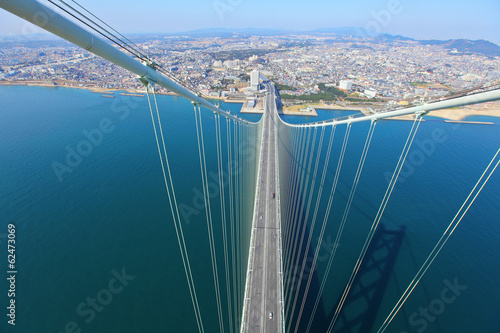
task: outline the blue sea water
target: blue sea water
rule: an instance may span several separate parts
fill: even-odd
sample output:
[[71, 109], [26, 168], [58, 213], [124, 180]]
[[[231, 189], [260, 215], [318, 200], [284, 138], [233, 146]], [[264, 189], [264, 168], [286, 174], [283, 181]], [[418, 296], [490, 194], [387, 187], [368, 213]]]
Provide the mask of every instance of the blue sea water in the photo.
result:
[[[79, 329], [83, 332], [193, 332], [197, 330], [164, 184], [146, 98], [105, 98], [85, 90], [29, 87], [0, 87], [0, 241], [2, 274], [6, 276], [6, 236], [8, 223], [16, 224], [16, 332], [64, 332]], [[387, 229], [396, 230], [402, 226], [407, 228], [372, 330], [377, 329], [455, 214], [500, 144], [499, 125], [457, 125], [431, 119], [421, 124], [414, 148], [413, 163], [407, 164], [382, 221]], [[500, 305], [500, 247], [500, 173], [495, 173], [436, 261], [396, 318], [389, 332], [499, 332], [500, 320], [495, 314]], [[411, 122], [386, 120], [378, 123], [351, 214], [353, 220], [346, 229], [325, 294], [325, 308], [332, 308], [342, 287], [334, 282], [349, 275], [355, 259], [354, 250], [364, 238], [387, 185], [385, 173], [392, 172], [409, 130]], [[179, 202], [191, 205], [197, 189], [201, 189], [199, 163], [192, 105], [184, 99], [170, 96], [158, 96], [167, 145]], [[207, 332], [218, 331], [206, 225], [197, 218], [204, 213], [199, 211], [183, 224], [203, 319]], [[339, 191], [342, 195], [334, 204], [333, 216], [342, 215], [341, 204], [348, 194], [368, 125], [353, 126]], [[439, 304], [444, 288], [455, 280], [466, 287], [452, 302]], [[0, 283], [0, 302], [6, 313], [8, 284], [4, 278]], [[204, 124], [207, 138], [213, 133], [213, 114], [204, 112]], [[342, 111], [321, 111], [312, 121], [337, 117]], [[326, 232], [326, 237], [335, 238], [337, 227], [333, 222]], [[96, 144], [86, 145], [95, 129], [99, 129], [103, 135], [94, 137]], [[14, 331], [3, 313], [0, 327]], [[71, 165], [58, 175], [54, 168], [57, 163]], [[106, 305], [94, 308], [88, 305], [94, 299], [103, 300]], [[428, 318], [420, 310], [442, 304], [446, 307], [432, 309]], [[437, 133], [441, 139], [430, 148], [427, 140]], [[228, 104], [222, 106], [237, 114], [240, 105]], [[79, 149], [85, 153], [80, 159], [67, 156]], [[286, 116], [285, 121], [299, 122], [305, 119]], [[340, 144], [336, 140], [332, 157], [338, 155]], [[208, 155], [215, 155], [213, 146], [207, 145]], [[318, 268], [318, 276], [324, 274], [324, 265]], [[219, 245], [218, 257], [223, 258]]]
[[[422, 123], [412, 148], [381, 222], [387, 231], [404, 230], [404, 234], [391, 239], [402, 242], [398, 248], [390, 248], [390, 232], [386, 237], [386, 243], [391, 255], [383, 255], [384, 247], [374, 250], [374, 258], [368, 258], [369, 265], [351, 292], [354, 296], [344, 308], [344, 314], [334, 332], [376, 332], [449, 224], [485, 168], [500, 146], [500, 134], [497, 117], [472, 117], [466, 120], [495, 122], [495, 125], [453, 124], [432, 117]], [[497, 247], [500, 232], [498, 223], [500, 219], [500, 175], [496, 172], [432, 266], [389, 327], [388, 332], [498, 332], [500, 323], [488, 309], [495, 308], [500, 304], [500, 286], [498, 280], [500, 252]], [[320, 303], [324, 313], [316, 313], [316, 318], [324, 318], [326, 324], [314, 326], [319, 331], [325, 331], [354, 266], [359, 252], [374, 218], [412, 124], [408, 121], [381, 120], [376, 124], [375, 132], [343, 234]], [[327, 245], [333, 245], [352, 185], [369, 124], [353, 125], [338, 185], [321, 248], [316, 274], [319, 281], [323, 279], [327, 262]], [[330, 190], [346, 126], [338, 126], [335, 135], [334, 146], [325, 188]], [[342, 111], [320, 110], [316, 121], [342, 116]], [[466, 290], [456, 290], [458, 296], [446, 304], [450, 283], [460, 286], [466, 286]], [[391, 273], [385, 279], [381, 278], [383, 263], [389, 259], [394, 261]], [[322, 220], [314, 226], [312, 249], [316, 247]], [[375, 312], [372, 303], [368, 313], [364, 313], [367, 301], [378, 301]], [[282, 117], [290, 123], [304, 122], [300, 117]], [[372, 316], [372, 326], [360, 328], [363, 321]], [[320, 207], [326, 207], [329, 195], [322, 194]], [[314, 303], [315, 297], [309, 296], [307, 303]], [[321, 154], [322, 165], [324, 162], [325, 146]], [[324, 215], [324, 209], [320, 208], [318, 216]], [[373, 296], [382, 289], [383, 296]], [[330, 134], [327, 129], [325, 140]]]
[[[62, 332], [75, 325], [84, 332], [195, 332], [197, 328], [165, 188], [146, 98], [119, 96], [113, 99], [83, 90], [60, 88], [2, 87], [0, 91], [0, 180], [0, 233], [6, 237], [9, 222], [16, 225], [17, 291], [16, 332]], [[202, 207], [196, 206], [195, 201], [202, 188], [193, 107], [188, 100], [170, 96], [158, 96], [159, 107], [163, 115], [162, 122], [178, 203], [191, 209], [182, 222], [197, 290], [204, 327], [210, 331], [218, 327], [206, 224]], [[106, 290], [117, 274], [135, 277], [123, 285], [113, 285], [115, 289], [122, 289], [108, 300]], [[205, 138], [214, 137], [213, 112], [203, 112]], [[215, 142], [207, 142], [207, 169], [216, 171]], [[7, 304], [7, 282], [1, 279], [2, 304]], [[88, 302], [101, 296], [106, 306], [93, 308]], [[249, 240], [248, 230], [241, 228], [236, 242]], [[221, 233], [217, 223], [215, 228], [216, 240], [220, 245]], [[224, 107], [237, 113], [239, 105], [231, 104]], [[3, 333], [8, 321], [3, 319], [0, 323]], [[7, 253], [1, 267], [5, 273]], [[218, 212], [214, 210], [214, 220], [219, 222]], [[1, 238], [2, 248], [6, 247], [6, 238]], [[240, 275], [238, 286], [245, 285]], [[98, 128], [102, 135], [95, 134]]]

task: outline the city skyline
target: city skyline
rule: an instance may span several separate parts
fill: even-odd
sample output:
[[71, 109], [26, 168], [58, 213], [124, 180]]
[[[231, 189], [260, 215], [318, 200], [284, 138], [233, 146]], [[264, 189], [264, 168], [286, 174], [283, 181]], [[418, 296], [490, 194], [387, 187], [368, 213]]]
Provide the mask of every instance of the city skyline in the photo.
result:
[[[474, 3], [462, 0], [452, 2], [444, 0], [437, 4], [429, 0], [418, 1], [410, 0], [387, 0], [344, 2], [319, 0], [313, 5], [297, 0], [282, 2], [267, 3], [261, 0], [192, 0], [188, 2], [153, 2], [148, 6], [138, 6], [130, 0], [122, 1], [111, 0], [104, 3], [92, 0], [78, 2], [122, 33], [169, 33], [190, 31], [198, 29], [215, 28], [243, 29], [248, 28], [282, 29], [300, 31], [307, 31], [324, 28], [357, 27], [380, 33], [386, 33], [420, 39], [485, 39], [500, 45], [500, 2], [493, 0], [483, 0]], [[0, 35], [20, 35], [44, 31], [3, 10], [0, 13]], [[139, 18], [148, 18], [146, 22]]]

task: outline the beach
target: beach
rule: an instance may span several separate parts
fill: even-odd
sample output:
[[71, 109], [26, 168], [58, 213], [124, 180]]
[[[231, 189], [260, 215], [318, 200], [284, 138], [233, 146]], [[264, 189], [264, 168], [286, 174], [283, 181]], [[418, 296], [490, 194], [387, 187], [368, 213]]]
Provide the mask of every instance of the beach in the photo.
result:
[[[0, 81], [0, 86], [27, 86], [50, 87], [62, 87], [89, 90], [96, 93], [107, 94], [119, 91], [124, 91], [132, 96], [142, 96], [146, 91], [135, 89], [112, 89], [92, 86], [88, 83], [75, 82], [55, 79], [54, 80]], [[446, 109], [429, 112], [428, 115], [454, 121], [461, 121], [470, 116], [479, 116], [500, 117], [500, 102], [487, 102], [489, 103], [480, 104], [457, 108]], [[280, 114], [288, 115], [311, 116], [317, 116], [316, 109], [333, 110], [359, 111], [366, 115], [372, 114], [369, 110], [369, 106], [359, 106], [355, 105], [349, 106], [345, 106], [321, 104], [312, 104], [308, 105], [297, 105], [289, 107], [284, 107]], [[217, 98], [228, 103], [243, 103], [241, 113], [258, 114], [263, 114], [263, 108], [257, 104], [255, 108], [247, 108], [246, 101], [238, 100], [233, 100], [225, 98]], [[414, 115], [405, 115], [388, 118], [394, 120], [414, 120]], [[172, 92], [166, 93], [157, 93], [157, 94], [178, 96]]]
[[[500, 102], [489, 102], [487, 103], [473, 105], [457, 108], [446, 109], [429, 112], [427, 115], [453, 121], [461, 121], [470, 116], [479, 116], [500, 117]], [[307, 105], [295, 106], [295, 108], [304, 108], [308, 107], [314, 110], [319, 109], [330, 110], [359, 111], [366, 115], [372, 114], [369, 110], [369, 106], [344, 106], [321, 104], [311, 104]], [[387, 119], [396, 120], [413, 120], [415, 115], [408, 115], [396, 116]], [[293, 113], [283, 113], [285, 114], [312, 115], [305, 112], [296, 111], [292, 109], [288, 112], [295, 112]]]

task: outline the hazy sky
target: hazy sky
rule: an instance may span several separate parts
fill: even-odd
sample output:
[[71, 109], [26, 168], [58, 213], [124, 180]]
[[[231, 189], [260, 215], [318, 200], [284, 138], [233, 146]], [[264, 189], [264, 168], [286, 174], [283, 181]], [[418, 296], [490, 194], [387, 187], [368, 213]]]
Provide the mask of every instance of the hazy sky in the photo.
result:
[[[454, 38], [487, 39], [500, 45], [500, 0], [342, 0], [194, 0], [150, 0], [146, 2], [127, 0], [77, 0], [81, 4], [121, 32], [125, 33], [138, 32], [173, 32], [186, 31], [202, 28], [224, 27], [229, 28], [278, 28], [302, 30], [331, 27], [355, 26], [388, 33], [423, 39], [447, 39]], [[0, 35], [21, 34], [35, 30], [26, 23], [0, 8]]]

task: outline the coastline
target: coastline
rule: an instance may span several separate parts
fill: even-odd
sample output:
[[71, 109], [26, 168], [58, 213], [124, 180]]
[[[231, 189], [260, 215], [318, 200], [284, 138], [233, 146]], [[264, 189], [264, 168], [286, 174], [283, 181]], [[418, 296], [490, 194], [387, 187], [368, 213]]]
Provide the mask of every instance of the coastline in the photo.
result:
[[[459, 108], [451, 109], [446, 109], [428, 112], [428, 116], [440, 118], [447, 122], [455, 122], [476, 123], [471, 121], [464, 121], [464, 119], [470, 116], [482, 116], [495, 117], [500, 118], [500, 108], [492, 108], [481, 110], [468, 108], [466, 107]], [[392, 117], [386, 119], [393, 120], [404, 120], [402, 121], [414, 120], [414, 115], [403, 115]]]
[[[472, 116], [481, 116], [500, 117], [500, 105], [489, 108], [484, 108], [480, 109], [474, 106], [470, 107], [462, 107], [458, 109], [447, 109], [430, 112], [429, 115], [436, 117], [443, 118], [447, 120], [457, 121], [461, 121], [467, 117]], [[488, 105], [489, 103], [485, 104]]]
[[[488, 102], [488, 103], [473, 105], [457, 108], [445, 109], [429, 112], [429, 116], [440, 118], [451, 121], [461, 121], [470, 116], [481, 116], [496, 117], [500, 118], [500, 102]], [[310, 104], [308, 105], [301, 105], [302, 108], [308, 106], [313, 109], [354, 111], [359, 111], [366, 115], [373, 114], [368, 109], [368, 107], [343, 106], [320, 104]], [[385, 119], [392, 120], [410, 121], [414, 120], [414, 115], [401, 115]], [[307, 115], [303, 111], [300, 115]]]
[[[110, 94], [118, 92], [132, 96], [140, 97], [139, 95], [144, 96], [144, 91], [137, 89], [114, 89], [86, 85], [81, 83], [77, 86], [68, 81], [61, 81], [57, 80], [51, 81], [46, 80], [10, 81], [0, 80], [0, 86], [25, 86], [55, 88], [67, 88], [88, 90], [94, 93], [105, 94]], [[473, 105], [465, 107], [446, 109], [429, 112], [429, 116], [436, 117], [451, 121], [463, 121], [466, 117], [473, 116], [483, 116], [496, 117], [500, 118], [500, 103], [489, 102], [483, 104]], [[309, 106], [312, 111], [283, 110], [278, 113], [286, 115], [313, 116], [317, 116], [316, 109], [333, 110], [359, 111], [366, 115], [371, 114], [367, 109], [367, 107], [343, 106], [320, 104], [301, 105], [302, 108]], [[406, 121], [415, 119], [413, 115], [405, 115], [386, 118], [392, 120], [399, 120]], [[220, 98], [215, 98], [226, 103], [243, 103], [245, 106], [245, 101]], [[261, 114], [264, 110], [244, 110], [242, 106], [242, 113], [250, 113]], [[158, 92], [157, 94], [161, 95], [180, 96], [175, 93], [171, 92], [166, 93]]]
[[[4, 81], [0, 80], [0, 86], [25, 86], [36, 87], [59, 88], [70, 88], [75, 89], [88, 90], [94, 93], [105, 94], [109, 94], [117, 92], [122, 92], [133, 95], [145, 94], [145, 91], [137, 89], [115, 88], [107, 88], [91, 86], [83, 84], [75, 85], [69, 84], [68, 85], [69, 81], [62, 81], [56, 80], [52, 81], [46, 80], [41, 80], [37, 81], [33, 80], [25, 81]], [[166, 93], [158, 92], [157, 95], [163, 95], [180, 96], [175, 93], [171, 92]]]
[[314, 117], [318, 116], [318, 115], [314, 106], [312, 105], [295, 105], [291, 106], [284, 106], [281, 110], [277, 110], [279, 114], [297, 116], [314, 116]]

